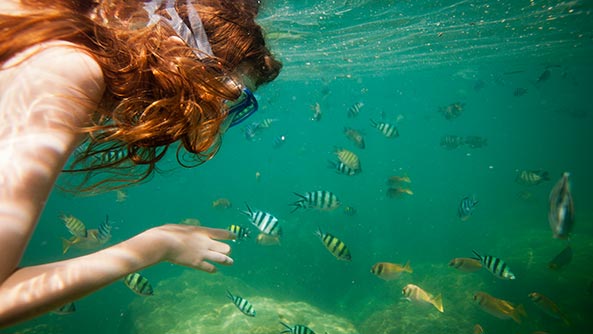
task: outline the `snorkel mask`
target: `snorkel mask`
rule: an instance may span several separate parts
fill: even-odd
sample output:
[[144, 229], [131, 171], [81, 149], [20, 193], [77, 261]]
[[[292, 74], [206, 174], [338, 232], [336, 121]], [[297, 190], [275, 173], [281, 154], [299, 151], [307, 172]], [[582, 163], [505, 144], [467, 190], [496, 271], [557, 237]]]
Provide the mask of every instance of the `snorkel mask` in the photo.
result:
[[[195, 50], [194, 52], [199, 59], [203, 59], [209, 57], [214, 57], [207, 35], [198, 12], [192, 4], [192, 0], [186, 0], [186, 4], [188, 16], [189, 27], [179, 15], [175, 7], [175, 0], [153, 0], [145, 3], [144, 8], [148, 14], [149, 20], [147, 26], [155, 24], [162, 20], [175, 30], [178, 35], [186, 43]], [[247, 87], [243, 86], [241, 95], [236, 101], [225, 101], [225, 104], [229, 109], [227, 118], [231, 121], [228, 127], [232, 127], [242, 122], [258, 110], [258, 103], [254, 95]], [[155, 12], [163, 6], [170, 19]]]

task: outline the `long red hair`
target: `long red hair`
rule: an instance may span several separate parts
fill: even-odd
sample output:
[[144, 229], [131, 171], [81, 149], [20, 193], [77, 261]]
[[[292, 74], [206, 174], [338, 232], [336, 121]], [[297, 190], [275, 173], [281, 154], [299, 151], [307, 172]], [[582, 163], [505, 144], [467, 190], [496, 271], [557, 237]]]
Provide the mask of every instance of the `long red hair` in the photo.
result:
[[[224, 100], [236, 100], [241, 94], [240, 88], [227, 82], [226, 78], [239, 68], [258, 86], [272, 81], [278, 74], [282, 66], [267, 49], [261, 28], [255, 21], [259, 6], [257, 1], [215, 0], [200, 0], [193, 5], [198, 12], [215, 56], [200, 59], [190, 47], [169, 38], [176, 35], [174, 29], [162, 22], [147, 27], [148, 16], [143, 7], [145, 1], [115, 0], [78, 0], [21, 0], [26, 13], [22, 15], [0, 15], [0, 67], [16, 54], [36, 44], [54, 40], [70, 41], [92, 55], [102, 68], [106, 90], [90, 125], [80, 130], [89, 134], [88, 138], [78, 150], [68, 170], [86, 172], [73, 191], [82, 191], [112, 189], [143, 181], [156, 170], [156, 165], [173, 143], [180, 142], [176, 159], [184, 166], [195, 165], [205, 162], [215, 154], [220, 144], [220, 127], [227, 115]], [[186, 1], [177, 1], [176, 8], [182, 19], [187, 20]], [[108, 178], [95, 176], [108, 168]]]

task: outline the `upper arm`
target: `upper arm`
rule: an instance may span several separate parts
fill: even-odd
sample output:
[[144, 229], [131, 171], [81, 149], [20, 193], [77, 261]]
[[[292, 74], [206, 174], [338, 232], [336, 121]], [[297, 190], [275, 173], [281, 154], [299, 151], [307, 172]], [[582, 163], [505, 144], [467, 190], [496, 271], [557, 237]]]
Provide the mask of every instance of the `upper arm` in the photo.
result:
[[69, 155], [81, 139], [81, 135], [75, 129], [85, 125], [88, 121], [103, 93], [104, 87], [102, 72], [95, 60], [87, 54], [63, 42], [54, 42], [42, 46], [33, 54], [20, 59], [16, 56], [0, 70], [0, 254], [0, 284], [16, 268], [54, 183]]

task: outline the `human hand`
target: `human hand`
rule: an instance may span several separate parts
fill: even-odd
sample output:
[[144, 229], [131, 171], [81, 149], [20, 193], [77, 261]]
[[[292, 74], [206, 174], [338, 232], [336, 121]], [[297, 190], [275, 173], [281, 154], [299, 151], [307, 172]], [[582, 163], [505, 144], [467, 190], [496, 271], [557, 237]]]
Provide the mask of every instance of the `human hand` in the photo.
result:
[[230, 240], [235, 239], [235, 235], [228, 230], [186, 225], [170, 224], [156, 227], [146, 232], [157, 234], [157, 240], [162, 241], [165, 249], [163, 260], [177, 264], [190, 267], [212, 273], [216, 272], [216, 267], [211, 262], [226, 265], [233, 265], [233, 259], [228, 256], [231, 250], [229, 244], [214, 240]]

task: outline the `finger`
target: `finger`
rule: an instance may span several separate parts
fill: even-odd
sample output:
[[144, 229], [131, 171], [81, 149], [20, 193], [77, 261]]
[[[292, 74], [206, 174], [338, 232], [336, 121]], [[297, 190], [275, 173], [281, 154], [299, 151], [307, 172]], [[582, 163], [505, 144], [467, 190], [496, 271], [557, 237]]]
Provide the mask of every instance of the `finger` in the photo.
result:
[[212, 241], [211, 246], [210, 244], [209, 250], [227, 255], [229, 255], [231, 251], [231, 249], [230, 245], [227, 244], [222, 242], [216, 241]]
[[225, 229], [210, 228], [204, 227], [203, 228], [208, 235], [213, 239], [222, 240], [232, 240], [236, 239], [236, 235], [230, 231]]
[[217, 270], [215, 266], [210, 263], [209, 263], [205, 261], [201, 261], [196, 268], [197, 269], [210, 273], [215, 273]]
[[232, 265], [234, 262], [234, 260], [228, 256], [227, 255], [216, 252], [210, 252], [206, 255], [205, 260], [213, 262], [224, 265]]

